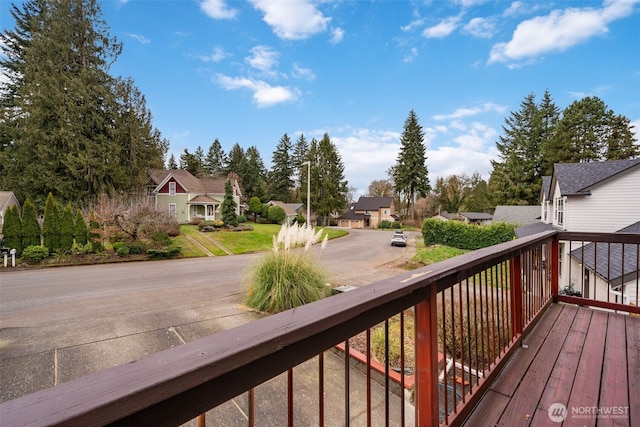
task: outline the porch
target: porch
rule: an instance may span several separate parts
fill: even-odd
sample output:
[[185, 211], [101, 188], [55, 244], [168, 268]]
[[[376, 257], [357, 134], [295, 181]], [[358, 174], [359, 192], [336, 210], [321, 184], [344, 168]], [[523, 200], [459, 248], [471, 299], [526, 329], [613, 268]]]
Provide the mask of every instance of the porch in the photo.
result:
[[[574, 234], [553, 231], [482, 249], [272, 316], [49, 389], [1, 404], [0, 415], [3, 425], [177, 425], [188, 422], [204, 425], [463, 425], [553, 425], [552, 417], [566, 416], [565, 423], [635, 425], [640, 409], [639, 319], [632, 314], [640, 314], [637, 299], [620, 305], [603, 293], [598, 301], [560, 293], [560, 243], [575, 242], [573, 248], [593, 242], [622, 245], [622, 263], [635, 265], [622, 293], [638, 285], [640, 234]], [[399, 344], [399, 367], [382, 360], [382, 380], [376, 380], [371, 368], [373, 356], [371, 337], [374, 330], [383, 331], [386, 344], [395, 336]], [[356, 370], [354, 362], [332, 348], [341, 343], [347, 351], [361, 334], [365, 334], [365, 365]], [[401, 375], [396, 385], [391, 378], [393, 369], [412, 372], [411, 381]], [[627, 418], [604, 419], [605, 410]], [[597, 410], [599, 417], [585, 418], [585, 410]], [[382, 359], [390, 360], [391, 347], [386, 345]], [[400, 325], [397, 333], [389, 326], [397, 321]], [[577, 290], [584, 285], [574, 279]]]

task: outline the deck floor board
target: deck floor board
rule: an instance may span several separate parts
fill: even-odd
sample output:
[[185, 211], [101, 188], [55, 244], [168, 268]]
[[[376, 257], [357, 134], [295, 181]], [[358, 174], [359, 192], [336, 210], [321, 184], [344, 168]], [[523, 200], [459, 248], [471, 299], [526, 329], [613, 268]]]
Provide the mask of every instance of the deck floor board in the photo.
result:
[[[575, 426], [617, 426], [640, 425], [640, 347], [640, 317], [636, 317], [569, 305], [553, 304], [525, 339], [528, 348], [519, 348], [466, 421], [465, 426], [547, 426], [552, 425]], [[566, 409], [564, 423], [554, 423], [549, 416], [549, 408], [562, 404]]]

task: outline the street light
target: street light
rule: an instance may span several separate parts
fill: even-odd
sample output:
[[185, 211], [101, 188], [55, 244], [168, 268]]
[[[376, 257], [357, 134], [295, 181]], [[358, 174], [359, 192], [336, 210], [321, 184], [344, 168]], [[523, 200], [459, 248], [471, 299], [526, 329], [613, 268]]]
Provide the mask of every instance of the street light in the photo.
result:
[[307, 201], [306, 205], [307, 209], [307, 214], [306, 221], [308, 228], [310, 225], [310, 165], [311, 165], [310, 161], [305, 161], [307, 162], [302, 163], [302, 166], [306, 164], [308, 168], [307, 179]]

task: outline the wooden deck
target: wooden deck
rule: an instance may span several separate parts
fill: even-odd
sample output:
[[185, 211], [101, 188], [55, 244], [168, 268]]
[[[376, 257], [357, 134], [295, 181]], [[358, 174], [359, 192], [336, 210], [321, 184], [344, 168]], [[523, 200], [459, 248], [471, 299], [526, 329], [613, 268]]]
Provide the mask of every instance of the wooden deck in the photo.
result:
[[[523, 347], [519, 348], [487, 392], [466, 422], [465, 426], [596, 426], [640, 426], [640, 317], [618, 314], [561, 304], [552, 304], [529, 335], [524, 338]], [[554, 422], [549, 414], [549, 407], [560, 422]]]

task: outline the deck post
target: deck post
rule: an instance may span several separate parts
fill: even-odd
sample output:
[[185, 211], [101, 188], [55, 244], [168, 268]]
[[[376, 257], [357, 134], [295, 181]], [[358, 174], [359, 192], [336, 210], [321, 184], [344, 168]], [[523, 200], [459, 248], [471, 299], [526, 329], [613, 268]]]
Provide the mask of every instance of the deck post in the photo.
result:
[[554, 304], [558, 302], [559, 288], [559, 240], [557, 234], [552, 241], [551, 266], [551, 291]]
[[415, 361], [416, 365], [415, 388], [415, 417], [416, 425], [423, 426], [437, 426], [439, 422], [438, 368], [437, 309], [436, 284], [430, 285], [428, 298], [415, 305]]
[[513, 337], [517, 337], [523, 332], [523, 312], [522, 289], [521, 258], [519, 254], [510, 259], [510, 288], [511, 304], [512, 308], [511, 313], [511, 320], [513, 335]]

